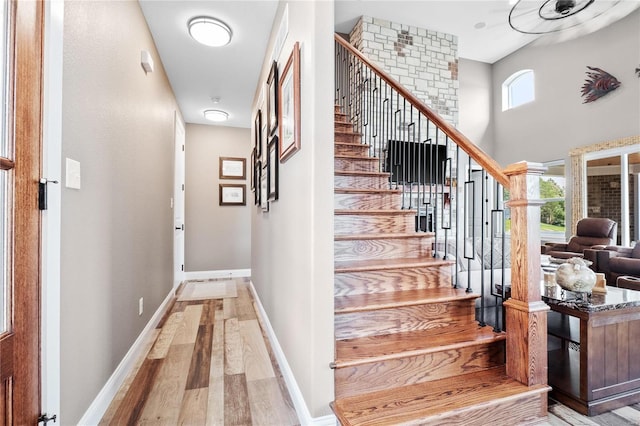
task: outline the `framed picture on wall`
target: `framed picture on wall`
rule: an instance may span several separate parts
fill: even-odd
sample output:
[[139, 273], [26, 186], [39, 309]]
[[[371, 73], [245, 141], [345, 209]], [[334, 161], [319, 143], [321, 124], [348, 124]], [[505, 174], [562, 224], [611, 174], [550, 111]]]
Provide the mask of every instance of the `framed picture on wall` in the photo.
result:
[[255, 153], [255, 148], [254, 148], [251, 153], [250, 162], [250, 168], [251, 166], [250, 175], [250, 188], [252, 192], [255, 192], [255, 160], [256, 162]]
[[242, 184], [219, 184], [219, 206], [242, 206], [246, 205], [246, 185]]
[[262, 153], [260, 158], [263, 164], [263, 166], [266, 166], [267, 158], [267, 154], [266, 149], [267, 151], [268, 137], [269, 137], [266, 123], [263, 123], [263, 126], [261, 134], [261, 146], [261, 153]]
[[256, 157], [260, 159], [261, 153], [261, 145], [262, 137], [261, 133], [262, 129], [262, 117], [261, 110], [258, 110], [255, 117], [254, 122], [254, 137], [253, 144], [256, 151]]
[[261, 171], [260, 191], [261, 195], [260, 200], [260, 205], [263, 212], [268, 212], [269, 210], [268, 192], [267, 167], [263, 167]]
[[270, 136], [274, 134], [278, 126], [278, 105], [277, 101], [278, 87], [278, 66], [276, 61], [274, 59], [267, 81], [267, 111], [268, 133]]
[[261, 193], [260, 189], [262, 173], [262, 166], [260, 161], [256, 160], [254, 164], [255, 186], [254, 201], [254, 205], [258, 206], [261, 205]]
[[219, 157], [219, 179], [237, 179], [242, 180], [246, 179], [246, 159], [237, 157]]
[[267, 153], [268, 151], [268, 201], [274, 201], [278, 199], [279, 160], [278, 151], [278, 137], [274, 136], [269, 143]]
[[278, 110], [279, 114], [279, 121], [280, 161], [283, 162], [290, 158], [293, 154], [299, 150], [301, 145], [300, 133], [300, 53], [299, 42], [296, 42], [292, 52], [280, 77], [278, 98], [279, 104]]

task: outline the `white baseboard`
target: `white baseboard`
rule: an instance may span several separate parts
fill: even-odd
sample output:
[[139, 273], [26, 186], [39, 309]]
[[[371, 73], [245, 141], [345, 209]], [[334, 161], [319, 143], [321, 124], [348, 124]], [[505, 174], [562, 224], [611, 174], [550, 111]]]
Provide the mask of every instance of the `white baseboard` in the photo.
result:
[[200, 280], [209, 279], [230, 278], [251, 277], [251, 269], [236, 269], [234, 270], [227, 270], [205, 271], [200, 271], [184, 272], [184, 280]]
[[310, 413], [303, 396], [279, 343], [258, 295], [252, 282], [250, 281], [249, 285], [261, 318], [270, 343], [290, 394], [299, 420], [302, 426], [336, 426], [337, 420], [334, 415], [329, 415], [321, 417], [313, 418]]
[[101, 420], [117, 392], [133, 368], [137, 359], [141, 356], [146, 343], [151, 337], [151, 333], [155, 329], [166, 310], [175, 293], [175, 289], [172, 289], [158, 308], [138, 337], [108, 380], [98, 394], [80, 420], [78, 425], [97, 425]]

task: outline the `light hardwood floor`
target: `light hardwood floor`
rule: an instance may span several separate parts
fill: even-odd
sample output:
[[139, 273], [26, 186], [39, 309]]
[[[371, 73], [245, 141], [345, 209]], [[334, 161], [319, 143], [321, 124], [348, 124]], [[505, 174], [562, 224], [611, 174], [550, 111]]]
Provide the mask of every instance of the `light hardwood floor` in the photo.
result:
[[179, 289], [176, 302], [154, 331], [154, 339], [145, 350], [146, 355], [138, 361], [136, 366], [119, 391], [101, 421], [103, 425], [159, 424], [166, 425], [235, 425], [286, 426], [299, 424], [289, 395], [263, 329], [256, 314], [247, 281], [243, 279], [188, 282]]
[[[239, 425], [286, 426], [299, 424], [287, 389], [255, 310], [247, 279], [200, 281], [188, 282], [180, 289], [175, 303], [154, 331], [154, 335], [134, 369], [117, 394], [101, 421], [100, 425], [133, 425], [142, 424], [165, 425]], [[549, 401], [549, 417], [544, 425], [558, 426], [577, 425], [620, 426], [640, 425], [640, 403], [592, 417], [585, 417], [557, 402]]]

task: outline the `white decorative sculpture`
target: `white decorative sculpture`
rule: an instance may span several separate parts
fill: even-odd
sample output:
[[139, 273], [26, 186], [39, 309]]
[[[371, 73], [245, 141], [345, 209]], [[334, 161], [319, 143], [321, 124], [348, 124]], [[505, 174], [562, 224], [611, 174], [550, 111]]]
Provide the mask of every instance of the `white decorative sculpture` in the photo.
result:
[[596, 274], [588, 267], [591, 263], [591, 262], [578, 258], [570, 258], [567, 263], [561, 265], [556, 272], [556, 282], [563, 288], [570, 291], [582, 293], [590, 293], [596, 283]]

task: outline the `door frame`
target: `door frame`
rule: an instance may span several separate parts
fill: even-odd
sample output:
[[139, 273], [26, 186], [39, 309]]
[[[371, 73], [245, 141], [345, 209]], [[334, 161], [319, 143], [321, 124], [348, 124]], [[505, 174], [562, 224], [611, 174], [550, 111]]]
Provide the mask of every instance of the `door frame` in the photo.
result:
[[[178, 186], [186, 184], [186, 163], [185, 159], [186, 135], [186, 127], [178, 111], [176, 111], [174, 122], [174, 190], [172, 206], [173, 208], [173, 221], [174, 227], [178, 225], [176, 222], [176, 216], [180, 208], [181, 210], [182, 223], [184, 226], [186, 208], [185, 191], [183, 187], [182, 191], [182, 202], [180, 206], [177, 202], [177, 192], [181, 190]], [[173, 230], [174, 240], [174, 277], [173, 284], [175, 290], [185, 278], [184, 264], [185, 248], [185, 232], [184, 227], [181, 231]], [[178, 129], [182, 128], [183, 137], [182, 141], [178, 141]], [[175, 238], [176, 232], [182, 232], [182, 239]], [[182, 258], [183, 265], [178, 265], [177, 258]]]
[[48, 185], [48, 209], [42, 212], [41, 221], [42, 245], [41, 264], [41, 373], [42, 377], [41, 390], [41, 413], [58, 414], [57, 423], [64, 424], [60, 403], [61, 382], [60, 373], [60, 261], [61, 233], [62, 140], [62, 104], [64, 0], [46, 0], [45, 5], [44, 16], [44, 64], [42, 168], [43, 176], [61, 183]]

